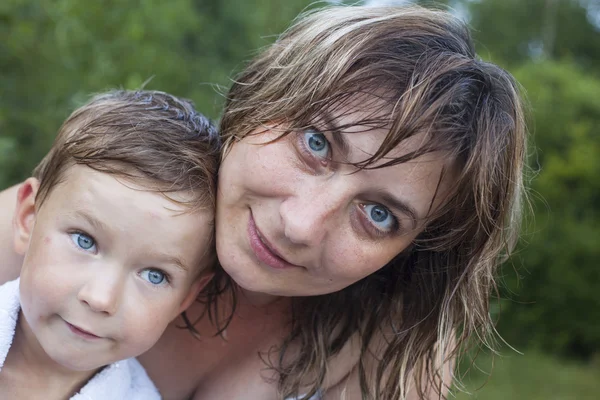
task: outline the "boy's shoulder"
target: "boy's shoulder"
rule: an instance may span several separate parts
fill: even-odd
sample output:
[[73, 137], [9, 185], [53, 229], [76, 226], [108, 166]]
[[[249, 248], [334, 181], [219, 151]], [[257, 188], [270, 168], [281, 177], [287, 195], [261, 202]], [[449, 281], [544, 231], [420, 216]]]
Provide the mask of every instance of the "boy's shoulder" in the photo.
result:
[[17, 278], [16, 280], [10, 281], [0, 285], [0, 370], [2, 369], [14, 337], [16, 325], [20, 309], [19, 288], [19, 279]]
[[0, 305], [2, 305], [9, 302], [13, 304], [15, 297], [18, 303], [19, 297], [19, 283], [20, 279], [19, 278], [6, 282], [0, 285]]
[[108, 365], [95, 375], [71, 400], [105, 399], [142, 400], [161, 400], [160, 394], [148, 376], [145, 370], [135, 358], [131, 358]]
[[[109, 364], [99, 372], [75, 395], [70, 399], [81, 400], [97, 399], [134, 400], [161, 400], [160, 394], [148, 376], [145, 370], [136, 359], [132, 358]], [[19, 278], [0, 285], [0, 372], [13, 340], [20, 309], [19, 284]]]

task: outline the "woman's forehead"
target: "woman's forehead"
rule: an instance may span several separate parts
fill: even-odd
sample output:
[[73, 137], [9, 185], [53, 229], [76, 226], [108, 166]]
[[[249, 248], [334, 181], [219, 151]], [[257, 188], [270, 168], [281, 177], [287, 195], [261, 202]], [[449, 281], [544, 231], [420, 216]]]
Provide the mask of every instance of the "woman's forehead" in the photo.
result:
[[[397, 176], [402, 175], [410, 176], [411, 182], [415, 182], [432, 178], [437, 182], [443, 171], [451, 169], [452, 161], [446, 153], [441, 151], [433, 151], [422, 154], [403, 162], [388, 166], [382, 166], [390, 161], [396, 160], [416, 152], [425, 145], [428, 140], [425, 133], [419, 133], [402, 140], [398, 145], [372, 164], [363, 169], [368, 177], [373, 177], [377, 176], [384, 177], [392, 184], [398, 181]], [[367, 130], [359, 124], [350, 129], [330, 134], [337, 137], [332, 141], [340, 143], [331, 145], [346, 148], [345, 159], [339, 161], [352, 164], [359, 164], [372, 157], [382, 145], [388, 133], [386, 128], [372, 128]], [[333, 162], [338, 161], [334, 151]]]
[[[401, 158], [431, 146], [433, 132], [423, 130], [397, 129], [402, 127], [402, 121], [394, 121], [399, 116], [393, 104], [381, 94], [361, 93], [332, 106], [321, 109], [312, 119], [312, 123], [322, 131], [327, 131], [335, 135], [334, 140], [343, 140], [349, 143], [342, 143], [354, 149], [358, 158], [362, 155], [362, 159], [348, 160], [354, 163], [363, 161], [375, 155], [382, 146], [388, 147], [387, 142], [393, 141], [396, 145], [389, 148], [383, 156], [380, 164], [394, 159]], [[396, 132], [390, 132], [393, 128]], [[377, 167], [373, 165], [369, 167]]]
[[392, 125], [394, 110], [393, 102], [382, 94], [361, 92], [359, 93], [334, 96], [328, 101], [324, 102], [323, 107], [316, 108], [316, 114], [311, 119], [330, 125], [340, 130], [353, 129], [354, 126], [359, 127], [363, 130], [370, 127], [383, 128], [387, 127], [389, 129]]

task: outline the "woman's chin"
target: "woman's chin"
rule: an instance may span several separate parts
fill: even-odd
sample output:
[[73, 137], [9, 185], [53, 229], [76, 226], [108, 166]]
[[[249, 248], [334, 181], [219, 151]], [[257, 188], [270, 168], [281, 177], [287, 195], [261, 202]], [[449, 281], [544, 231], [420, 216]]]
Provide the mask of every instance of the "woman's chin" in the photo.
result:
[[237, 264], [233, 263], [231, 268], [227, 268], [227, 265], [222, 265], [225, 271], [236, 284], [246, 298], [250, 299], [253, 304], [260, 305], [268, 304], [281, 297], [289, 297], [296, 296], [299, 294], [287, 289], [287, 285], [282, 282], [276, 283], [256, 269], [261, 267], [252, 264], [242, 263]]

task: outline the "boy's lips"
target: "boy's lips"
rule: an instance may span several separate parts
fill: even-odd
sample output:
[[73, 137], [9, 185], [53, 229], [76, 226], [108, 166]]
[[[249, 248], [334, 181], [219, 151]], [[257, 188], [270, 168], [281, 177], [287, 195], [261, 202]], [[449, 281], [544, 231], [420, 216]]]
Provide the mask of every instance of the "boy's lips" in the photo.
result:
[[76, 325], [70, 323], [65, 320], [65, 322], [70, 330], [75, 334], [81, 337], [88, 339], [100, 339], [103, 337], [98, 336], [91, 332]]

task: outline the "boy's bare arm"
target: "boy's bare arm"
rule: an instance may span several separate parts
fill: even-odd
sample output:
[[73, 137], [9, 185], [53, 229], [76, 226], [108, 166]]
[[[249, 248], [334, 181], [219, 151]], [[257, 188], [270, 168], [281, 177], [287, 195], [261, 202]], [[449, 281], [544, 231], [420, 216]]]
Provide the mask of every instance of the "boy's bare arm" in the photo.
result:
[[16, 253], [13, 246], [12, 219], [16, 204], [19, 185], [16, 185], [0, 192], [0, 285], [10, 280], [16, 279], [19, 275], [23, 260], [21, 256]]

